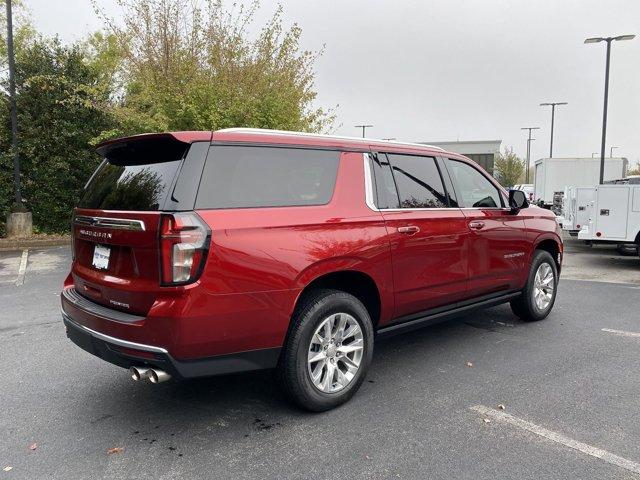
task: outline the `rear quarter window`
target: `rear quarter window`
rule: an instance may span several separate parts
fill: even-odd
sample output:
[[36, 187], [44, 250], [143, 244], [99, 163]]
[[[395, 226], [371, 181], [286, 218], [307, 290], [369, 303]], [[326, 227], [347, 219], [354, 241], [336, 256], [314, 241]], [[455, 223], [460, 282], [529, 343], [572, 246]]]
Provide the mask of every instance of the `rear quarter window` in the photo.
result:
[[181, 160], [138, 165], [117, 165], [105, 160], [98, 169], [87, 185], [78, 206], [82, 208], [113, 210], [136, 210], [140, 211], [159, 210], [163, 204], [170, 186], [181, 164]]
[[335, 186], [340, 152], [334, 151], [297, 148], [246, 146], [212, 146], [209, 152], [196, 199], [196, 208], [205, 209], [299, 206], [324, 205], [330, 202]]

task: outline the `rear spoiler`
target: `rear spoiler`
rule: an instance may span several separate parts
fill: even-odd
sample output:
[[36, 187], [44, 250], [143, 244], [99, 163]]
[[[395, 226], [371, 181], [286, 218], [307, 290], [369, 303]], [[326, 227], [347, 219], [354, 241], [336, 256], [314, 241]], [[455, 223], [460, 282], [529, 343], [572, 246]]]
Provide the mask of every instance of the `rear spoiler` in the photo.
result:
[[181, 159], [192, 142], [201, 141], [211, 141], [212, 132], [199, 132], [192, 132], [151, 133], [109, 140], [99, 144], [96, 148], [96, 152], [102, 157], [109, 160], [111, 164], [125, 164], [130, 165], [155, 163]]

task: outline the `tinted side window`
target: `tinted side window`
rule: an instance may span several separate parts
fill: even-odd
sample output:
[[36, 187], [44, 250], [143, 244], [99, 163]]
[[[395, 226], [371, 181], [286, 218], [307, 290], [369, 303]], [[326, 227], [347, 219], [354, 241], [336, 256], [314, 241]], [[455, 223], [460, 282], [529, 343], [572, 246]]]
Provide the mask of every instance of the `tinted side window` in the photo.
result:
[[447, 159], [447, 165], [450, 173], [455, 184], [458, 196], [458, 201], [461, 207], [494, 208], [503, 206], [499, 191], [480, 171], [464, 162]]
[[339, 152], [307, 149], [242, 146], [213, 146], [209, 152], [197, 196], [196, 207], [208, 209], [320, 205], [328, 203], [333, 195], [339, 161]]
[[371, 155], [375, 182], [376, 198], [376, 206], [381, 209], [395, 208], [399, 208], [399, 200], [395, 184], [388, 160], [385, 154]]
[[181, 164], [181, 160], [144, 164], [125, 165], [111, 163], [108, 159], [103, 162], [87, 185], [78, 205], [81, 208], [116, 210], [136, 210], [140, 211], [159, 210], [163, 204], [175, 176]]
[[406, 155], [388, 154], [389, 160], [392, 167], [394, 179], [397, 186], [400, 199], [401, 208], [448, 208], [447, 199], [441, 177], [434, 158]]

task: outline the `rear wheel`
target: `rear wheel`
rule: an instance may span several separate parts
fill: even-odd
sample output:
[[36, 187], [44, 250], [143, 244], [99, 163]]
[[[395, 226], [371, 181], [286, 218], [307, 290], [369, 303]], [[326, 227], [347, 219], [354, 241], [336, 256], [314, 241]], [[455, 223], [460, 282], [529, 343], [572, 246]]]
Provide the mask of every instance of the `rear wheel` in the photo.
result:
[[624, 243], [626, 244], [617, 244], [616, 246], [616, 250], [620, 255], [627, 256], [634, 256], [639, 254], [638, 246], [634, 244]]
[[527, 282], [521, 296], [511, 301], [511, 307], [513, 312], [524, 321], [537, 321], [542, 320], [548, 316], [552, 309], [554, 304], [557, 292], [558, 276], [557, 267], [553, 258], [549, 252], [541, 250], [536, 250], [533, 259]]
[[349, 400], [361, 385], [371, 360], [373, 349], [373, 326], [367, 310], [357, 298], [342, 291], [322, 289], [308, 293], [297, 309], [292, 320], [292, 327], [283, 350], [278, 369], [279, 378], [285, 392], [291, 400], [302, 408], [313, 411], [324, 411], [335, 407]]

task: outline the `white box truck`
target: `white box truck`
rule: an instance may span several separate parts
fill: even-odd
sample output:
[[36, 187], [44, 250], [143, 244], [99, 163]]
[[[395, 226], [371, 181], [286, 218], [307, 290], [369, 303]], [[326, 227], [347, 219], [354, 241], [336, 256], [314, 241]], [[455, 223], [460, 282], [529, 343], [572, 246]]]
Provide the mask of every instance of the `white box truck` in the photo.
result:
[[591, 202], [590, 215], [587, 223], [582, 226], [578, 234], [579, 239], [591, 242], [606, 243], [612, 243], [620, 245], [631, 244], [640, 245], [640, 185], [624, 184], [612, 184], [608, 185], [598, 185], [595, 189], [595, 198]]
[[577, 236], [580, 229], [588, 223], [591, 213], [592, 203], [595, 198], [596, 186], [566, 186], [564, 192], [564, 196], [562, 202], [562, 213], [559, 221], [563, 230], [567, 231], [572, 236]]
[[[564, 192], [565, 187], [573, 185], [595, 185], [599, 184], [600, 164], [600, 158], [543, 158], [535, 161], [534, 192], [534, 201], [550, 209], [554, 203], [554, 194], [558, 203]], [[604, 181], [626, 178], [628, 164], [628, 160], [623, 157], [605, 158]], [[555, 214], [561, 214], [558, 210]]]

